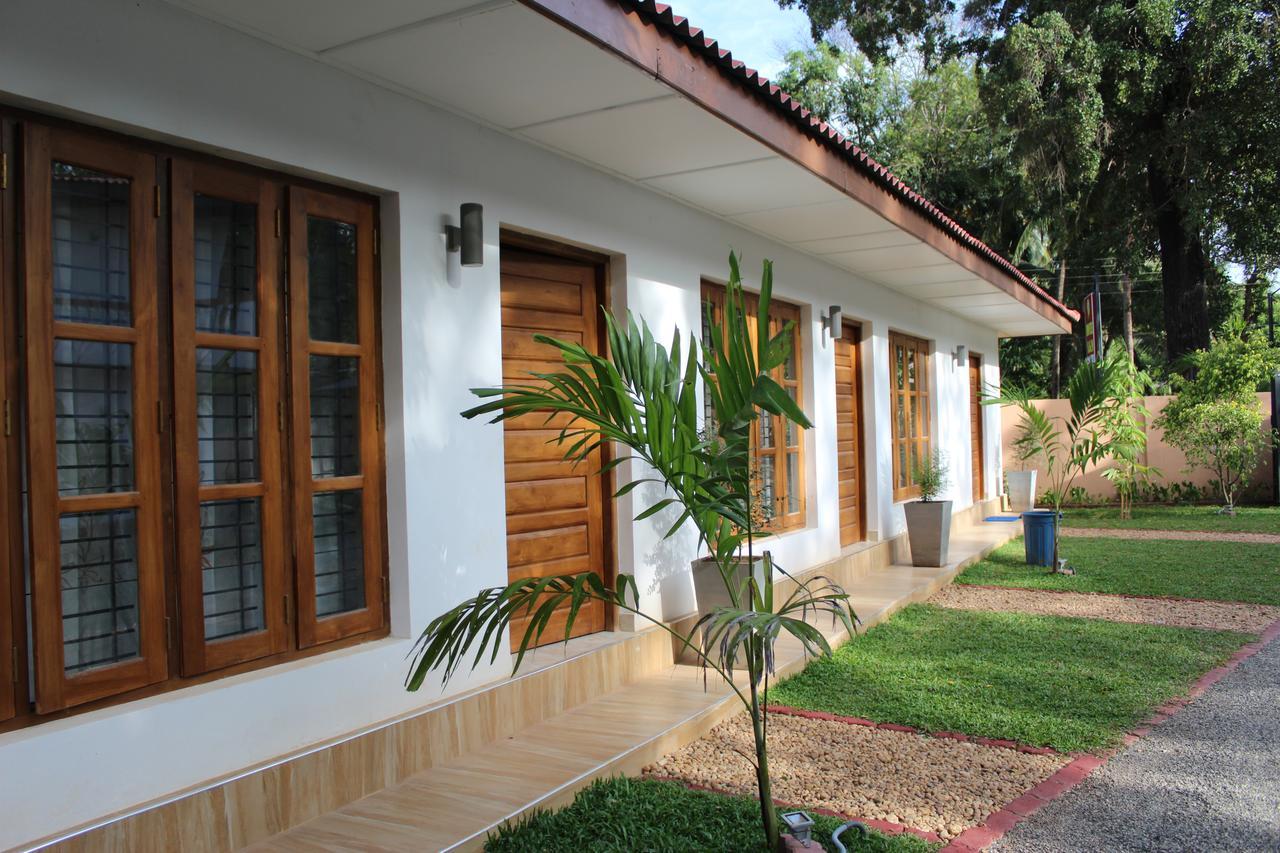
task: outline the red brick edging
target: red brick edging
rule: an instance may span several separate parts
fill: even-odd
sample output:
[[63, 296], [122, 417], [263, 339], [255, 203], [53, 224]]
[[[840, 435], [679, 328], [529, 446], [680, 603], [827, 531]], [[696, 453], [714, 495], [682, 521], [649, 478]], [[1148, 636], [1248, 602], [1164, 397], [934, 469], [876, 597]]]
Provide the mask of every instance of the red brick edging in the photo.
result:
[[[978, 853], [1002, 837], [1015, 826], [1047, 803], [1069, 791], [1118, 753], [1118, 748], [1103, 755], [1078, 754], [1066, 765], [1046, 779], [951, 840], [940, 853]], [[1192, 685], [1186, 696], [1172, 698], [1124, 737], [1123, 745], [1128, 746], [1150, 733], [1153, 727], [1162, 723], [1204, 693], [1247, 659], [1280, 636], [1280, 619], [1268, 627], [1257, 640], [1242, 646], [1223, 664], [1207, 672]], [[961, 741], [1037, 754], [1063, 754], [1049, 748], [1032, 746], [1008, 740], [969, 736], [962, 733], [945, 731], [931, 733], [907, 726], [770, 704], [767, 712]], [[859, 819], [870, 828], [889, 834], [909, 833], [937, 842], [941, 838], [935, 833], [883, 821]], [[821, 809], [807, 810], [844, 818], [848, 816]], [[792, 804], [777, 803], [786, 808]]]

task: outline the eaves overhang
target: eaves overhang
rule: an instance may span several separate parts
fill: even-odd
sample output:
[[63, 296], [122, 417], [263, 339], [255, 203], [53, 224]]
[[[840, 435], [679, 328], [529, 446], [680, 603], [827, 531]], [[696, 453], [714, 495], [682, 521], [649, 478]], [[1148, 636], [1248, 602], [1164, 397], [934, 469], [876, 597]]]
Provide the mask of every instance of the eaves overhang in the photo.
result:
[[666, 4], [645, 0], [517, 0], [628, 61], [698, 105], [879, 214], [883, 218], [1028, 307], [1067, 334], [1080, 315], [1059, 302], [1006, 258], [972, 235], [958, 223], [778, 87], [739, 60]]

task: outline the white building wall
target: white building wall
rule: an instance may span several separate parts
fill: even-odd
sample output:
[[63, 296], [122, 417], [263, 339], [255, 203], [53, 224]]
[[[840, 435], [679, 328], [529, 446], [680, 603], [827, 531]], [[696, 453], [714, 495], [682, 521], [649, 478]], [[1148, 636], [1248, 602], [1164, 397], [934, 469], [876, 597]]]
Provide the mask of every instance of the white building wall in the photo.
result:
[[[781, 565], [796, 571], [838, 555], [833, 347], [821, 334], [820, 315], [833, 302], [866, 324], [865, 394], [869, 528], [885, 538], [903, 531], [902, 510], [891, 501], [887, 337], [890, 328], [934, 340], [935, 436], [954, 462], [950, 496], [960, 510], [970, 504], [966, 371], [947, 355], [958, 343], [984, 355], [987, 380], [996, 380], [996, 337], [984, 329], [650, 192], [154, 0], [8, 0], [0, 14], [0, 100], [376, 192], [381, 195], [387, 475], [392, 632], [391, 638], [0, 735], [0, 849], [184, 789], [419, 707], [443, 695], [437, 682], [412, 696], [401, 689], [410, 638], [442, 609], [506, 578], [501, 427], [465, 421], [457, 413], [474, 402], [467, 389], [501, 380], [498, 231], [505, 224], [593, 247], [614, 257], [614, 308], [628, 307], [648, 320], [660, 338], [698, 328], [700, 278], [725, 276], [730, 247], [745, 255], [744, 269], [755, 282], [764, 256], [774, 259], [777, 296], [804, 304], [805, 405], [818, 427], [807, 434], [808, 527], [775, 540], [770, 546]], [[663, 541], [663, 518], [627, 525], [651, 495], [636, 492], [619, 506], [619, 569], [636, 574], [644, 606], [662, 618], [677, 618], [693, 608], [688, 563], [695, 556], [692, 533]], [[483, 268], [463, 269], [444, 250], [442, 226], [465, 200], [484, 203], [487, 251]], [[993, 410], [987, 420], [988, 495], [995, 494], [1000, 431]], [[504, 661], [450, 684], [450, 691], [502, 676], [508, 667]]]

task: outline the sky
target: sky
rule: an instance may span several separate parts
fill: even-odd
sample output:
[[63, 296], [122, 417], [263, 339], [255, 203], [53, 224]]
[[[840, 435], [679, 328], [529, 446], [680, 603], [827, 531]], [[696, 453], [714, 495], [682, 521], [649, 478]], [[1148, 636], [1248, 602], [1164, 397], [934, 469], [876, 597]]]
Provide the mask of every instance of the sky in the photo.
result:
[[766, 78], [774, 79], [784, 65], [783, 58], [786, 52], [811, 43], [808, 17], [797, 9], [781, 10], [774, 0], [663, 0], [670, 4], [676, 14], [687, 17], [692, 25], [702, 28], [707, 36], [718, 40], [721, 48], [731, 50], [735, 58], [760, 71]]

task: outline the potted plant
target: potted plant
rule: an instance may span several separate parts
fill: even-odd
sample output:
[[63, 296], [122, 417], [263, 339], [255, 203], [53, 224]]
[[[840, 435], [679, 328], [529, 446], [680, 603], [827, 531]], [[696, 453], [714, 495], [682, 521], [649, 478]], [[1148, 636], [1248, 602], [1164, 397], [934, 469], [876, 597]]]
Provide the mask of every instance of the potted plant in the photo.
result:
[[[604, 311], [608, 355], [595, 354], [580, 344], [536, 334], [535, 339], [559, 350], [563, 362], [556, 372], [536, 374], [523, 384], [473, 390], [483, 402], [463, 413], [464, 417], [491, 416], [492, 422], [531, 415], [570, 414], [574, 421], [556, 437], [567, 461], [580, 462], [604, 442], [624, 450], [601, 473], [621, 470], [617, 463], [630, 457], [645, 474], [621, 485], [614, 497], [630, 493], [642, 482], [659, 484], [661, 498], [635, 516], [642, 521], [669, 507], [680, 511], [667, 536], [692, 523], [719, 577], [727, 603], [711, 608], [686, 632], [640, 610], [634, 577], [620, 572], [611, 586], [594, 573], [522, 578], [506, 586], [485, 589], [433, 619], [418, 638], [405, 686], [416, 691], [434, 670], [446, 680], [460, 669], [508, 653], [507, 630], [513, 617], [529, 616], [513, 662], [513, 673], [542, 636], [554, 615], [565, 614], [564, 638], [567, 642], [583, 603], [595, 599], [648, 620], [694, 654], [705, 671], [717, 674], [747, 710], [753, 729], [754, 755], [747, 756], [754, 766], [764, 839], [769, 851], [782, 851], [781, 829], [772, 797], [767, 743], [767, 693], [774, 670], [776, 638], [790, 634], [811, 656], [831, 655], [830, 643], [812, 621], [815, 614], [825, 613], [852, 635], [855, 619], [845, 591], [824, 577], [795, 580], [793, 592], [775, 594], [775, 574], [787, 575], [758, 544], [767, 532], [760, 529], [752, 480], [751, 428], [763, 412], [782, 417], [802, 429], [811, 426], [793, 398], [769, 375], [790, 356], [791, 324], [772, 333], [769, 315], [773, 265], [765, 260], [755, 320], [746, 317], [738, 259], [731, 253], [723, 322], [715, 322], [710, 339], [699, 343], [675, 333], [669, 349], [659, 344], [646, 324], [629, 316], [623, 322]], [[712, 428], [705, 433], [699, 424], [699, 378], [710, 409]], [[742, 577], [743, 565], [759, 567]]]
[[[1041, 448], [1036, 439], [1033, 423], [1023, 413], [1019, 420], [1012, 446], [1019, 469], [1006, 471], [1010, 509], [1014, 512], [1019, 513], [1034, 510], [1036, 501], [1036, 487], [1038, 471], [1033, 462], [1041, 453]], [[985, 402], [998, 402], [998, 397], [990, 397]]]
[[913, 566], [928, 567], [941, 567], [947, 562], [951, 522], [952, 502], [948, 500], [938, 500], [938, 496], [948, 487], [949, 481], [945, 457], [939, 450], [924, 459], [916, 461], [913, 467], [913, 477], [920, 490], [920, 499], [904, 504], [912, 562]]

